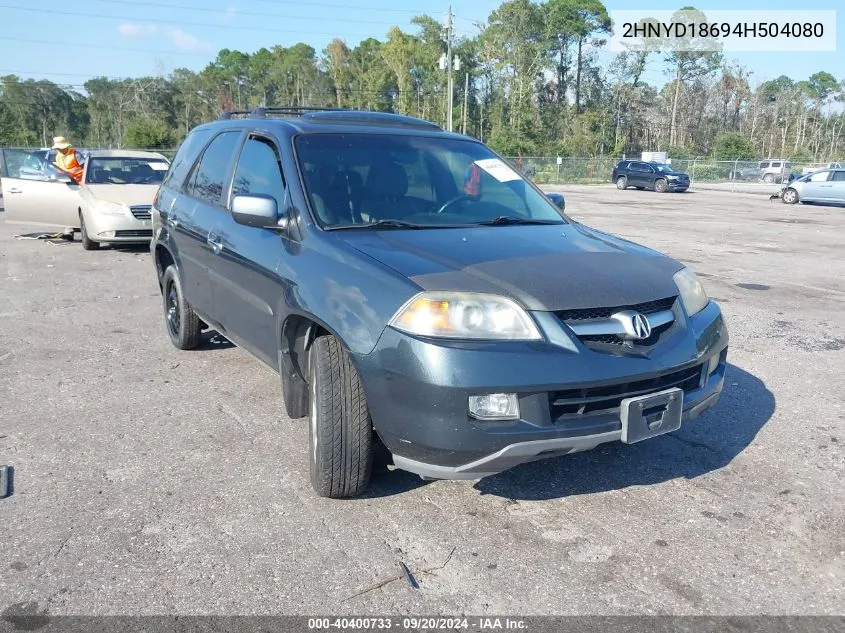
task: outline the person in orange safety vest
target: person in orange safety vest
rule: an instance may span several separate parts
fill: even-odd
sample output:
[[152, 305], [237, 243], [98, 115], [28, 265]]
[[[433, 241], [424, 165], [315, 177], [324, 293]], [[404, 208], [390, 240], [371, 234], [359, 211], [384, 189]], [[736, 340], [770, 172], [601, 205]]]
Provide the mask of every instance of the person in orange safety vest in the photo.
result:
[[81, 184], [84, 171], [83, 164], [84, 160], [80, 153], [72, 147], [65, 137], [60, 136], [54, 137], [52, 149], [57, 151], [53, 164], [60, 170], [65, 173], [78, 184]]

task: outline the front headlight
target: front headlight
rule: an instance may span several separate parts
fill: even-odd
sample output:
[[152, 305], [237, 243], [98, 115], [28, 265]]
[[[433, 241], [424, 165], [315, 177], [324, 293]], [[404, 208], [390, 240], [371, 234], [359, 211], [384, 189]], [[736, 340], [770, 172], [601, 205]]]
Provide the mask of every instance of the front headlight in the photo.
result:
[[685, 309], [688, 315], [692, 316], [704, 309], [708, 303], [709, 299], [700, 281], [695, 273], [690, 268], [685, 268], [674, 274], [673, 278], [679, 291], [680, 296]]
[[124, 205], [116, 203], [100, 200], [102, 201], [97, 201], [91, 205], [91, 208], [94, 212], [101, 213], [108, 215], [125, 215], [126, 209]]
[[390, 326], [408, 333], [423, 336], [463, 339], [490, 340], [536, 340], [541, 338], [539, 330], [524, 309], [508, 298], [488, 294], [456, 292], [423, 292], [413, 298], [398, 310], [390, 322]]
[[668, 175], [666, 176], [667, 180], [676, 180], [680, 177], [676, 175]]

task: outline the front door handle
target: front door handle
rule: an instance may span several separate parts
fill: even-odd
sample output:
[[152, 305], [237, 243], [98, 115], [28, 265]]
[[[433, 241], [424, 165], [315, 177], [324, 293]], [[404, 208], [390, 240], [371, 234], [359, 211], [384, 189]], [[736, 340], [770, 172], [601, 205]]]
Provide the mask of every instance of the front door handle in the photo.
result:
[[219, 254], [223, 247], [223, 243], [221, 238], [215, 234], [209, 233], [207, 240], [208, 245], [211, 246], [212, 251], [216, 254]]
[[10, 188], [8, 192], [11, 194], [19, 194], [23, 193], [20, 189], [16, 188], [12, 187], [14, 188]]
[[171, 216], [168, 216], [165, 222], [170, 228], [175, 229], [179, 226], [179, 221]]

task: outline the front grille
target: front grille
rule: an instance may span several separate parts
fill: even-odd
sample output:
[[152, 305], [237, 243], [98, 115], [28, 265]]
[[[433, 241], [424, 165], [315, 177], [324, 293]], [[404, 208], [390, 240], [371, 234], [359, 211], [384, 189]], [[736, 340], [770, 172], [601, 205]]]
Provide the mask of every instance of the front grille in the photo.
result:
[[151, 205], [139, 205], [137, 206], [131, 206], [130, 209], [131, 212], [134, 217], [139, 220], [147, 220], [151, 219]]
[[675, 302], [676, 296], [665, 298], [633, 305], [610, 307], [579, 309], [558, 311], [554, 313], [564, 322], [608, 318], [618, 312], [625, 310], [632, 310], [646, 315], [666, 310], [670, 310]]
[[634, 341], [628, 341], [617, 335], [613, 334], [591, 335], [583, 335], [579, 337], [582, 342], [589, 343], [601, 343], [615, 345], [622, 345], [626, 343], [639, 346], [649, 346], [655, 344], [663, 333], [671, 327], [673, 323], [670, 322], [653, 328], [651, 334], [648, 338]]
[[115, 232], [115, 237], [127, 237], [148, 238], [152, 238], [153, 232], [149, 229], [145, 230], [119, 230]]
[[623, 399], [660, 391], [674, 387], [680, 388], [685, 392], [699, 388], [704, 364], [696, 366], [644, 380], [637, 380], [598, 387], [591, 387], [579, 389], [571, 389], [549, 393], [549, 403], [552, 421], [558, 422], [584, 415], [613, 412], [618, 410]]

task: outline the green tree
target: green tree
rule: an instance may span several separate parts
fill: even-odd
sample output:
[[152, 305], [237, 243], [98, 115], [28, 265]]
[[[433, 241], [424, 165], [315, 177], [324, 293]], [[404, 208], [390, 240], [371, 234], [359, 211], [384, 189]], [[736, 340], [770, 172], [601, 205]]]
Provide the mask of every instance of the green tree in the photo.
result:
[[128, 147], [144, 149], [160, 149], [172, 147], [175, 142], [173, 134], [172, 128], [159, 119], [155, 119], [143, 117], [133, 119], [127, 124], [125, 132], [125, 142]]
[[738, 133], [732, 132], [718, 135], [714, 141], [713, 155], [716, 160], [744, 160], [753, 159], [755, 155], [755, 149], [753, 143], [745, 136]]

